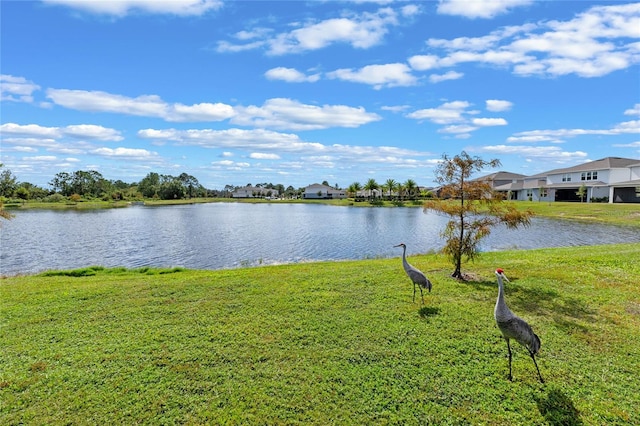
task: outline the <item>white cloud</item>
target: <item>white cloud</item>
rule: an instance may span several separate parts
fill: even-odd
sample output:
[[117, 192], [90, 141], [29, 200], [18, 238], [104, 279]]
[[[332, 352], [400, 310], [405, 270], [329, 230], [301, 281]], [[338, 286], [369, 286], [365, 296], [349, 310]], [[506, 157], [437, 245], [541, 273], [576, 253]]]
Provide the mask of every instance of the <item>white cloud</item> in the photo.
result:
[[384, 111], [388, 111], [392, 112], [397, 113], [405, 111], [411, 107], [408, 105], [395, 105], [393, 106], [381, 106], [380, 109]]
[[162, 130], [150, 129], [139, 130], [138, 136], [144, 139], [157, 139], [174, 142], [180, 145], [194, 145], [209, 148], [256, 150], [264, 151], [279, 150], [286, 152], [314, 151], [322, 148], [322, 144], [311, 143], [301, 141], [298, 135], [277, 132], [261, 129], [246, 130], [233, 128], [224, 130], [202, 129], [181, 130], [171, 129]]
[[348, 44], [357, 49], [367, 49], [380, 44], [390, 27], [399, 25], [398, 17], [405, 17], [409, 18], [420, 12], [420, 8], [410, 5], [401, 8], [399, 13], [390, 7], [382, 8], [373, 13], [369, 12], [358, 14], [347, 14], [343, 16], [320, 21], [312, 20], [302, 23], [290, 23], [298, 27], [288, 32], [284, 32], [274, 35], [274, 30], [262, 28], [260, 32], [248, 31], [241, 31], [235, 34], [236, 39], [240, 41], [252, 40], [248, 43], [238, 44], [227, 41], [220, 41], [217, 46], [218, 51], [225, 52], [234, 52], [265, 47], [267, 53], [271, 55], [279, 55], [299, 53], [326, 48], [331, 45], [338, 43]]
[[474, 118], [471, 120], [473, 124], [480, 127], [497, 126], [503, 126], [508, 124], [506, 120], [503, 118]]
[[[640, 44], [636, 40], [640, 38], [640, 2], [631, 4], [594, 6], [566, 21], [544, 21], [517, 26], [506, 26], [480, 37], [461, 37], [453, 39], [430, 39], [426, 42], [430, 49], [430, 55], [418, 55], [408, 58], [413, 69], [422, 70], [456, 66], [466, 63], [488, 64], [511, 69], [514, 74], [524, 76], [560, 76], [572, 74], [587, 78], [599, 77], [640, 63]], [[507, 2], [495, 1], [486, 2], [476, 1], [442, 2], [439, 7], [468, 7], [471, 14], [475, 13], [474, 9], [488, 6], [503, 7]]]
[[588, 154], [582, 151], [563, 151], [559, 146], [528, 146], [506, 145], [490, 145], [482, 148], [481, 151], [499, 154], [511, 154], [523, 156], [527, 159], [534, 159], [537, 161], [545, 161], [553, 163], [561, 163], [569, 160], [584, 159], [588, 157]]
[[109, 15], [119, 17], [123, 17], [135, 11], [156, 14], [169, 14], [181, 16], [195, 16], [202, 15], [209, 11], [219, 9], [223, 4], [223, 0], [110, 0], [103, 1], [85, 0], [42, 0], [43, 2], [56, 5], [61, 5], [86, 12], [92, 13]]
[[416, 55], [409, 58], [408, 61], [411, 67], [415, 70], [419, 71], [423, 71], [439, 67], [439, 63], [440, 59], [437, 55]]
[[467, 134], [478, 129], [478, 127], [465, 124], [461, 124], [459, 125], [449, 125], [437, 131], [440, 133], [463, 134]]
[[512, 102], [504, 100], [500, 100], [492, 99], [490, 100], [486, 100], [486, 108], [488, 111], [495, 112], [509, 111], [512, 108], [513, 104]]
[[320, 106], [304, 104], [294, 100], [282, 98], [268, 99], [262, 106], [236, 107], [237, 115], [232, 118], [231, 122], [238, 125], [293, 130], [313, 130], [340, 127], [354, 128], [382, 119], [378, 114], [366, 112], [362, 107], [355, 108], [343, 105], [326, 105]]
[[23, 157], [22, 160], [25, 161], [47, 162], [56, 161], [58, 157], [54, 156], [33, 156], [29, 157]]
[[319, 80], [320, 76], [319, 74], [306, 75], [303, 73], [293, 68], [277, 67], [278, 68], [273, 68], [265, 72], [265, 77], [270, 80], [279, 80], [296, 83], [301, 82], [309, 82], [313, 83]]
[[230, 120], [234, 124], [282, 129], [305, 130], [323, 129], [333, 127], [356, 127], [382, 119], [376, 114], [367, 112], [361, 107], [351, 107], [343, 105], [325, 105], [321, 106], [307, 105], [289, 99], [277, 98], [267, 100], [262, 106], [234, 107], [220, 103], [202, 103], [189, 106], [181, 104], [168, 104], [155, 95], [146, 95], [133, 98], [96, 91], [69, 90], [63, 89], [48, 89], [47, 94], [56, 104], [72, 109], [83, 111], [119, 113], [131, 115], [161, 118], [169, 122], [198, 122]]
[[640, 103], [637, 103], [639, 104], [635, 104], [631, 109], [628, 109], [624, 111], [624, 115], [636, 115], [640, 116]]
[[[145, 129], [138, 132], [139, 137], [145, 139], [160, 139], [174, 142], [179, 145], [199, 146], [205, 148], [215, 148], [229, 150], [242, 150], [261, 155], [274, 154], [280, 157], [291, 154], [302, 154], [306, 157], [333, 155], [337, 158], [348, 158], [353, 161], [368, 161], [375, 157], [409, 157], [422, 156], [427, 154], [401, 148], [385, 146], [380, 147], [372, 146], [358, 146], [338, 144], [326, 145], [314, 142], [307, 142], [300, 139], [298, 135], [259, 129], [252, 130], [234, 129], [221, 130], [205, 129], [193, 129], [187, 130], [167, 129], [163, 130], [151, 129]], [[230, 160], [221, 160], [218, 164], [222, 162], [234, 163]]]
[[152, 116], [161, 117], [166, 115], [167, 104], [155, 95], [146, 95], [135, 98], [112, 94], [100, 91], [70, 90], [68, 89], [47, 89], [47, 97], [57, 105], [76, 110], [96, 112], [105, 112], [120, 113], [139, 116]]
[[7, 123], [0, 125], [0, 134], [5, 135], [18, 135], [39, 138], [58, 138], [61, 134], [59, 127], [46, 127], [35, 124], [21, 125], [14, 123]]
[[144, 160], [150, 158], [157, 157], [157, 153], [149, 151], [145, 149], [140, 149], [120, 147], [112, 149], [112, 148], [101, 147], [94, 150], [90, 153], [106, 157], [112, 157], [134, 159]]
[[92, 91], [61, 89], [47, 89], [47, 97], [57, 105], [76, 110], [84, 111], [118, 113], [137, 116], [156, 117], [172, 122], [207, 121], [220, 121], [230, 118], [233, 114], [233, 108], [229, 105], [218, 103], [202, 103], [189, 106], [181, 104], [168, 104], [156, 95], [145, 95], [134, 98], [97, 91]]
[[109, 141], [120, 141], [124, 139], [121, 135], [119, 131], [101, 126], [97, 125], [82, 124], [80, 125], [70, 125], [60, 129], [64, 135], [79, 138], [85, 138], [94, 140]]
[[195, 122], [220, 121], [232, 117], [234, 114], [233, 108], [229, 105], [221, 103], [202, 103], [189, 106], [177, 103], [170, 106], [168, 114], [165, 118], [167, 121], [184, 122]]
[[570, 129], [536, 130], [520, 132], [516, 133], [507, 139], [508, 142], [541, 142], [545, 141], [558, 142], [564, 141], [564, 139], [587, 135], [615, 135], [640, 133], [640, 120], [621, 122], [608, 129], [584, 129], [578, 128]]
[[449, 71], [443, 74], [433, 74], [429, 76], [429, 81], [432, 83], [438, 83], [444, 81], [452, 80], [456, 80], [461, 78], [465, 75], [464, 74], [459, 72], [453, 71]]
[[422, 13], [422, 11], [421, 7], [415, 4], [408, 4], [410, 5], [403, 6], [400, 10], [402, 15], [408, 17], [415, 16], [421, 13]]
[[438, 13], [442, 14], [462, 16], [469, 18], [491, 18], [509, 12], [511, 8], [529, 5], [533, 0], [444, 0], [440, 0], [437, 9]]
[[24, 102], [28, 103], [33, 102], [33, 98], [32, 94], [41, 87], [22, 77], [17, 77], [10, 75], [2, 74], [0, 77], [0, 101], [7, 101]]
[[346, 81], [361, 83], [372, 85], [376, 89], [380, 89], [384, 87], [411, 86], [417, 84], [417, 78], [411, 74], [411, 70], [406, 64], [400, 63], [390, 63], [392, 64], [374, 65], [369, 65], [357, 70], [349, 69], [339, 69], [326, 74], [328, 78], [338, 79]]
[[640, 120], [633, 120], [616, 124], [611, 130], [611, 134], [634, 133], [640, 133]]
[[614, 144], [611, 146], [615, 147], [632, 148], [640, 148], [640, 141], [636, 141], [626, 144]]
[[253, 159], [264, 160], [277, 160], [281, 158], [278, 154], [270, 153], [252, 153], [248, 156]]
[[[12, 149], [13, 151], [20, 152], [34, 153], [39, 151], [37, 149], [30, 146], [14, 146]], [[7, 150], [6, 147], [2, 149], [5, 151]]]
[[421, 109], [408, 114], [406, 117], [419, 120], [428, 120], [437, 124], [446, 124], [457, 123], [465, 121], [463, 115], [470, 104], [465, 101], [454, 101], [445, 103], [436, 108]]
[[535, 146], [513, 145], [490, 145], [481, 148], [480, 151], [504, 155], [518, 155], [524, 157], [526, 161], [534, 160], [538, 162], [543, 161], [549, 163], [560, 164], [587, 159], [588, 155], [585, 151], [564, 151], [556, 146]]
[[215, 168], [223, 168], [231, 171], [235, 170], [239, 170], [247, 168], [251, 166], [249, 162], [237, 162], [230, 160], [222, 160], [220, 161], [212, 162], [211, 165]]
[[102, 127], [104, 126], [83, 124], [79, 125], [71, 125], [64, 127], [46, 127], [34, 124], [22, 125], [14, 123], [5, 123], [0, 126], [0, 134], [5, 135], [18, 135], [30, 138], [36, 138], [40, 139], [45, 138], [56, 139], [68, 136], [75, 138], [108, 141], [119, 141], [124, 140], [120, 132], [114, 129]]

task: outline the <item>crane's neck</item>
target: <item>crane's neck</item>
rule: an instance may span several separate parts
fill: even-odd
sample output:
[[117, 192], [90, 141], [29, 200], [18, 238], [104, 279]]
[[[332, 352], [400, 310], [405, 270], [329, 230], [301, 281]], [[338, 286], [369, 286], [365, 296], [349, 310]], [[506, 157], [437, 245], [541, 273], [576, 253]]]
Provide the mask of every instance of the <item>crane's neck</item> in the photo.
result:
[[499, 316], [503, 317], [507, 316], [511, 313], [505, 302], [504, 297], [504, 286], [502, 277], [499, 274], [497, 278], [498, 280], [498, 284], [499, 290], [494, 312], [497, 318]]
[[499, 287], [498, 297], [497, 301], [500, 303], [504, 303], [504, 286], [502, 277], [499, 274], [497, 278], [498, 282], [498, 289]]
[[402, 246], [403, 250], [403, 256], [402, 261], [403, 259], [403, 265], [407, 268], [409, 264], [406, 258], [406, 246]]

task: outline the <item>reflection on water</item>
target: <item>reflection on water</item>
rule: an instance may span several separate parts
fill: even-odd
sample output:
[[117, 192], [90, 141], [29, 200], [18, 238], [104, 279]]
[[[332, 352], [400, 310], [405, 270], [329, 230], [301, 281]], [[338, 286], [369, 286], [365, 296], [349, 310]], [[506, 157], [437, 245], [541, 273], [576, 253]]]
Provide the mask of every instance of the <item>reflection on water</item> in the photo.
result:
[[[424, 253], [441, 249], [444, 243], [439, 234], [447, 219], [432, 213], [424, 214], [421, 208], [354, 208], [309, 204], [274, 204], [212, 203], [206, 204], [154, 207], [135, 206], [130, 208], [89, 211], [58, 211], [40, 210], [18, 211], [12, 220], [3, 222], [0, 231], [0, 274], [7, 275], [36, 272], [48, 269], [70, 269], [92, 265], [133, 267], [150, 266], [162, 267], [181, 266], [197, 269], [216, 269], [255, 265], [323, 260], [358, 259], [400, 256], [400, 251], [392, 246], [402, 242], [406, 243], [408, 254]], [[482, 244], [485, 251], [640, 241], [640, 231], [636, 229], [533, 218], [530, 228], [515, 230], [497, 227]]]

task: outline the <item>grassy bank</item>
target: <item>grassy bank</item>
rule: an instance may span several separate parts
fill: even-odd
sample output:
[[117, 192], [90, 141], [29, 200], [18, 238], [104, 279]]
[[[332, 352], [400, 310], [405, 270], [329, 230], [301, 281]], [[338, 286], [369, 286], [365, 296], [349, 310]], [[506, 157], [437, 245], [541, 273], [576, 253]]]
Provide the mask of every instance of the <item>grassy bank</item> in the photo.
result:
[[586, 203], [564, 202], [534, 202], [518, 201], [512, 203], [520, 209], [529, 209], [533, 211], [536, 216], [560, 219], [566, 219], [577, 220], [594, 223], [604, 223], [620, 225], [640, 227], [640, 204], [606, 203]]
[[[412, 288], [397, 259], [317, 263], [217, 271], [93, 269], [0, 279], [0, 424], [459, 424], [560, 424], [567, 425], [640, 424], [637, 392], [640, 387], [640, 296], [637, 277], [640, 273], [640, 244], [486, 253], [466, 269], [478, 279], [466, 284], [450, 279], [451, 265], [439, 255], [414, 256], [410, 261], [428, 273], [435, 287], [423, 306], [411, 302]], [[534, 367], [524, 348], [514, 347], [514, 381], [508, 382], [506, 348], [492, 317], [497, 290], [493, 269], [503, 267], [511, 282], [506, 284], [507, 301], [513, 310], [531, 323], [543, 342], [538, 362], [546, 383], [539, 384]]]

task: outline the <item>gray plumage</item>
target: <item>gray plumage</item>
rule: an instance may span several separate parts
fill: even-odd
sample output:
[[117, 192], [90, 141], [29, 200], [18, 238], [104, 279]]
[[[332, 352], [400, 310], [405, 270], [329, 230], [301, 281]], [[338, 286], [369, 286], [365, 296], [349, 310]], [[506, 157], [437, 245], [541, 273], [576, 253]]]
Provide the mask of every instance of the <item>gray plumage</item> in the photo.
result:
[[416, 284], [420, 290], [421, 295], [422, 299], [422, 304], [424, 304], [423, 288], [428, 290], [430, 292], [432, 287], [431, 283], [424, 273], [407, 262], [406, 257], [406, 246], [403, 242], [393, 247], [403, 247], [403, 255], [402, 257], [403, 267], [406, 273], [411, 280], [413, 284], [413, 301], [415, 304]]
[[521, 318], [514, 314], [507, 306], [504, 297], [504, 286], [503, 279], [508, 281], [502, 269], [498, 269], [495, 271], [498, 281], [499, 290], [494, 312], [494, 316], [497, 324], [507, 344], [509, 359], [509, 380], [512, 380], [512, 355], [510, 345], [510, 339], [513, 339], [527, 348], [537, 370], [540, 381], [545, 383], [540, 373], [535, 357], [539, 350], [541, 345], [540, 339], [534, 332], [529, 324]]

